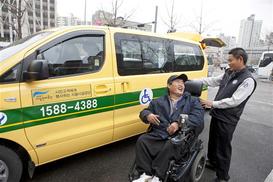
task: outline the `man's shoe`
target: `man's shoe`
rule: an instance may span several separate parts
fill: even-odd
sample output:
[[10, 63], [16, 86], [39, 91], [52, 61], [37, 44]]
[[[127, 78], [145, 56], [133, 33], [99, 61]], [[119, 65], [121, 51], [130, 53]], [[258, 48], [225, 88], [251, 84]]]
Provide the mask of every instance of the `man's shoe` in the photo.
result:
[[213, 164], [210, 160], [206, 160], [206, 164], [205, 167], [207, 168], [215, 171], [216, 170], [216, 166], [214, 162]]
[[152, 178], [152, 176], [147, 175], [144, 173], [141, 175], [140, 176], [138, 179], [131, 181], [134, 182], [147, 182], [151, 180]]
[[154, 176], [150, 182], [161, 182], [161, 180], [156, 176]]
[[213, 181], [214, 182], [228, 182], [228, 180], [220, 179], [216, 177]]

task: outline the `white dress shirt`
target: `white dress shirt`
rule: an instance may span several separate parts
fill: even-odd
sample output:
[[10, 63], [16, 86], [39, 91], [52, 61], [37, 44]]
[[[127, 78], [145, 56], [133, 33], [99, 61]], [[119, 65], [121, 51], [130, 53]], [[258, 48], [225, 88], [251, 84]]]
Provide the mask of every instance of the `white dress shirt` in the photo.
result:
[[[225, 98], [218, 101], [213, 101], [212, 106], [213, 107], [222, 109], [235, 107], [239, 105], [249, 96], [250, 96], [254, 89], [255, 85], [255, 83], [253, 79], [251, 78], [246, 78], [239, 86], [237, 89], [230, 98]], [[215, 87], [219, 86], [224, 74], [221, 74], [221, 75], [214, 77], [202, 78], [201, 80], [205, 85]]]

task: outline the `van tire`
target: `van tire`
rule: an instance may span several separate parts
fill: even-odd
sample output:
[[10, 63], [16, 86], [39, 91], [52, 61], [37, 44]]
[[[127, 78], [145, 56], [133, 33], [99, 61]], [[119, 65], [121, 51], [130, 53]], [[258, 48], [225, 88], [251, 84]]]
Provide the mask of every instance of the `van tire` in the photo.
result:
[[3, 180], [3, 182], [19, 182], [21, 178], [23, 170], [23, 166], [22, 161], [16, 152], [11, 149], [4, 146], [0, 146], [0, 181]]

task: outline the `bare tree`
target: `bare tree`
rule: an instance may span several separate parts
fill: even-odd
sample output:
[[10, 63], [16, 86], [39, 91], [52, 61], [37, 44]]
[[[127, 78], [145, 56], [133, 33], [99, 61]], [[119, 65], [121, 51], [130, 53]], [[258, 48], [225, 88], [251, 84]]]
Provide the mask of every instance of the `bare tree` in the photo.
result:
[[203, 9], [204, 8], [203, 5], [203, 0], [201, 1], [200, 14], [196, 16], [196, 17], [188, 26], [196, 32], [200, 34], [201, 35], [210, 31], [212, 31], [217, 30], [214, 28], [216, 23], [217, 23], [217, 20], [211, 21], [210, 22], [204, 21], [207, 19], [204, 14]]
[[132, 11], [127, 14], [124, 14], [122, 17], [120, 14], [120, 9], [123, 3], [123, 0], [113, 0], [112, 3], [112, 7], [111, 12], [105, 12], [102, 7], [102, 11], [101, 11], [103, 15], [104, 24], [110, 26], [116, 27], [120, 27], [124, 26], [125, 22], [132, 16], [135, 11], [136, 10], [130, 10]]
[[218, 21], [214, 21], [207, 23], [206, 23], [201, 19], [203, 18], [197, 17], [196, 19], [189, 24], [189, 27], [193, 29], [193, 31], [194, 31], [200, 34], [201, 35], [210, 31], [212, 31], [217, 30], [214, 27], [214, 26], [217, 22]]
[[271, 32], [267, 35], [266, 36], [266, 42], [269, 44], [273, 45], [273, 32]]
[[[0, 8], [5, 8], [9, 12], [7, 16], [2, 15], [1, 17], [0, 15], [0, 20], [2, 23], [3, 24], [8, 26], [12, 28], [13, 31], [15, 31], [16, 35], [17, 38], [20, 39], [22, 38], [22, 26], [24, 22], [23, 16], [24, 16], [29, 6], [29, 2], [28, 4], [27, 0], [1, 0], [1, 6]], [[21, 5], [25, 2], [25, 6]]]
[[269, 50], [272, 45], [273, 47], [273, 32], [271, 32], [267, 35], [266, 36], [265, 42], [267, 43], [268, 49]]
[[176, 1], [172, 0], [171, 10], [169, 11], [168, 7], [167, 10], [168, 16], [168, 20], [166, 20], [166, 21], [162, 19], [163, 23], [167, 26], [168, 26], [168, 32], [175, 32], [176, 30], [176, 26], [178, 25], [179, 21], [178, 17], [174, 14], [174, 8], [175, 2]]

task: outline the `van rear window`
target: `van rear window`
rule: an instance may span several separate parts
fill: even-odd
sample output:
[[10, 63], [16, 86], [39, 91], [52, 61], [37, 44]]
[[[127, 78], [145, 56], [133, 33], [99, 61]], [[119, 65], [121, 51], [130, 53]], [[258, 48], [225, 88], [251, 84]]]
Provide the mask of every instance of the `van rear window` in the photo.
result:
[[175, 56], [174, 65], [174, 71], [189, 71], [200, 70], [203, 68], [204, 62], [204, 58], [199, 47], [199, 46], [183, 42], [175, 41], [174, 44], [174, 58]]

